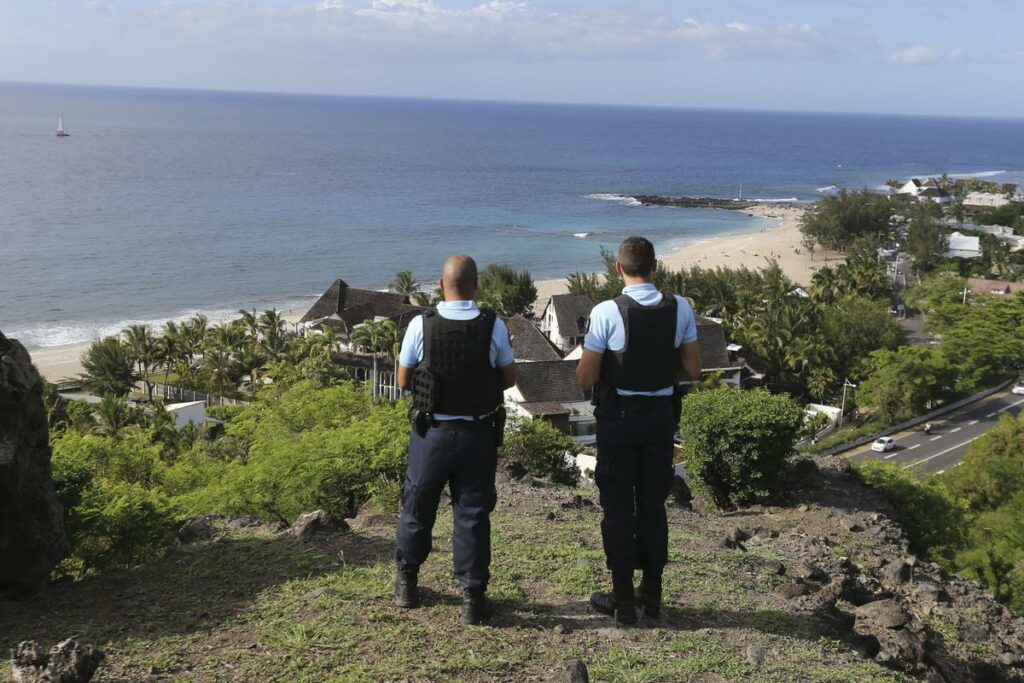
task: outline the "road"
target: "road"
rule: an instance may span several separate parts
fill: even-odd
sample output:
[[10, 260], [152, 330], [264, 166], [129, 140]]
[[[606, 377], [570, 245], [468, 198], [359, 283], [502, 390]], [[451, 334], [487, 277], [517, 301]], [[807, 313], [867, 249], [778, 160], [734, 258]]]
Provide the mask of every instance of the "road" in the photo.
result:
[[972, 442], [996, 425], [1002, 414], [1007, 413], [1018, 415], [1024, 408], [1024, 396], [1014, 395], [1008, 389], [935, 421], [931, 433], [926, 436], [921, 427], [891, 435], [896, 440], [896, 448], [886, 453], [874, 453], [868, 445], [843, 455], [856, 461], [873, 459], [897, 463], [906, 468], [914, 468], [922, 471], [940, 473], [958, 464]]

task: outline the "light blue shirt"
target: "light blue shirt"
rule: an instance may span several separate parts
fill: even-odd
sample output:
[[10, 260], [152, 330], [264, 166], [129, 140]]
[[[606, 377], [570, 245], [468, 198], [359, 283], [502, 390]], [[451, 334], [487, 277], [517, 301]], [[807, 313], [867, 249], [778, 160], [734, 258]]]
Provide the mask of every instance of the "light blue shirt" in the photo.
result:
[[[585, 349], [601, 354], [608, 350], [615, 352], [621, 351], [626, 343], [624, 323], [615, 300], [608, 300], [596, 305], [590, 315], [589, 328], [584, 340]], [[675, 341], [676, 347], [696, 341], [697, 336], [695, 316], [687, 299], [677, 295], [677, 319]], [[625, 286], [622, 292], [643, 306], [654, 306], [661, 302], [663, 295], [652, 283]], [[670, 396], [673, 391], [672, 385], [656, 391], [641, 392], [618, 389], [617, 394], [624, 395]]]
[[[399, 362], [404, 368], [413, 369], [423, 360], [423, 316], [417, 316], [410, 323], [406, 331], [399, 357]], [[492, 367], [499, 368], [514, 364], [514, 354], [511, 344], [510, 335], [504, 322], [499, 317], [495, 322], [492, 334], [489, 357]], [[437, 313], [442, 317], [452, 320], [470, 320], [479, 316], [480, 312], [475, 301], [468, 300], [442, 301], [437, 306]], [[439, 414], [434, 415], [435, 420], [451, 420], [456, 419], [473, 420], [474, 416]]]

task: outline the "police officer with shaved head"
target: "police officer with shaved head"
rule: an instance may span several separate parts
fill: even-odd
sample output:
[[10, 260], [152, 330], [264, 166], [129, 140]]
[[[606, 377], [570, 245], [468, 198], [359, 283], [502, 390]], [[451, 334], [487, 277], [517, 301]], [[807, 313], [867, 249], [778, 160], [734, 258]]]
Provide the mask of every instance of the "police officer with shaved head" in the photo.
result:
[[[595, 416], [597, 423], [597, 462], [595, 476], [603, 512], [601, 530], [607, 565], [612, 575], [612, 593], [595, 593], [590, 602], [596, 611], [615, 617], [619, 624], [634, 624], [637, 620], [637, 603], [651, 619], [660, 617], [663, 569], [668, 559], [668, 529], [665, 505], [674, 475], [673, 440], [678, 421], [679, 381], [699, 379], [700, 359], [694, 314], [686, 298], [660, 293], [650, 281], [657, 264], [653, 244], [643, 237], [629, 237], [619, 247], [616, 267], [626, 285], [619, 297], [596, 305], [592, 312], [577, 375], [583, 390], [594, 389]], [[634, 590], [634, 572], [642, 570], [640, 586]]]
[[433, 310], [412, 320], [405, 335], [399, 358], [398, 384], [413, 393], [410, 415], [413, 426], [409, 448], [407, 473], [402, 495], [402, 511], [397, 534], [395, 597], [397, 606], [410, 609], [418, 605], [418, 572], [431, 550], [431, 535], [443, 488], [448, 485], [452, 500], [454, 524], [454, 573], [464, 592], [460, 621], [465, 624], [478, 624], [492, 616], [492, 606], [486, 595], [489, 580], [490, 548], [490, 515], [496, 504], [495, 482], [497, 453], [504, 427], [503, 390], [515, 384], [514, 357], [507, 328], [491, 309], [480, 310], [474, 300], [477, 284], [477, 265], [469, 256], [457, 255], [447, 258], [439, 284], [445, 299]]

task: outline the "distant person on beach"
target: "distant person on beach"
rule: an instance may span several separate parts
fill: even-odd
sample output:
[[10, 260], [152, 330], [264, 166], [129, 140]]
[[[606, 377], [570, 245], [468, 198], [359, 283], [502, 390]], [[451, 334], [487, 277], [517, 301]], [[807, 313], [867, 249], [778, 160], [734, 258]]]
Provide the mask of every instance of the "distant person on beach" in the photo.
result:
[[[657, 264], [653, 244], [643, 237], [630, 237], [621, 244], [615, 266], [626, 284], [620, 297], [598, 304], [592, 311], [577, 374], [582, 389], [593, 389], [597, 427], [597, 460], [595, 476], [604, 515], [601, 527], [607, 566], [612, 576], [612, 593], [597, 592], [590, 598], [593, 608], [625, 625], [637, 622], [637, 601], [649, 618], [660, 617], [663, 569], [668, 560], [668, 530], [665, 506], [674, 476], [674, 435], [679, 420], [680, 380], [698, 380], [701, 365], [694, 313], [685, 297], [661, 294], [650, 281]], [[634, 591], [634, 571], [643, 570], [639, 588]]]
[[490, 618], [494, 608], [486, 596], [490, 575], [490, 515], [496, 504], [495, 482], [497, 454], [504, 428], [503, 390], [515, 384], [514, 356], [507, 327], [491, 310], [480, 311], [474, 299], [477, 286], [477, 266], [472, 258], [459, 254], [446, 259], [439, 285], [445, 298], [435, 309], [413, 319], [405, 334], [399, 358], [398, 386], [414, 393], [410, 413], [412, 424], [406, 478], [402, 494], [402, 510], [397, 533], [395, 601], [402, 608], [418, 607], [418, 572], [431, 550], [431, 535], [442, 492], [446, 484], [452, 496], [454, 573], [464, 592], [460, 620], [464, 624], [478, 624]]

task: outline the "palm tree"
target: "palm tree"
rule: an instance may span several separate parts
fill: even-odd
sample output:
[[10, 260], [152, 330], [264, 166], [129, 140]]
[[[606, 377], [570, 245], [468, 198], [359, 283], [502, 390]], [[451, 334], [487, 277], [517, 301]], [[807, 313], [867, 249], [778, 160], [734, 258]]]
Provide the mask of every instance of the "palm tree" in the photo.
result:
[[368, 318], [362, 324], [355, 327], [351, 335], [351, 342], [373, 355], [373, 380], [372, 393], [375, 398], [378, 394], [378, 353], [383, 352], [388, 353], [393, 348], [399, 337], [399, 331], [393, 320], [385, 319], [378, 322]]
[[124, 398], [108, 395], [103, 397], [93, 410], [94, 424], [92, 432], [98, 435], [108, 436], [115, 439], [119, 439], [122, 431], [135, 420], [134, 412]]
[[834, 373], [829, 368], [817, 368], [811, 372], [807, 379], [807, 385], [808, 391], [812, 397], [816, 398], [820, 403], [824, 398], [829, 392], [829, 388], [835, 384], [836, 380]]
[[208, 330], [208, 318], [204, 315], [198, 314], [181, 325], [179, 337], [181, 349], [189, 364], [193, 363], [196, 357], [200, 352]]
[[272, 331], [282, 335], [285, 329], [285, 321], [282, 314], [274, 307], [263, 312], [260, 316], [259, 320], [262, 332], [265, 335]]
[[430, 301], [430, 297], [427, 293], [422, 291], [421, 285], [414, 277], [412, 271], [399, 271], [388, 286], [389, 291], [406, 296], [414, 305], [424, 306], [428, 305]]
[[837, 275], [836, 270], [830, 266], [824, 266], [812, 275], [812, 283], [811, 292], [815, 299], [825, 305], [830, 305], [839, 296], [839, 281]]
[[158, 355], [164, 366], [164, 398], [167, 399], [167, 382], [171, 369], [184, 359], [182, 348], [180, 330], [175, 322], [170, 321], [165, 325], [164, 334], [157, 339]]
[[249, 337], [254, 341], [258, 341], [261, 327], [260, 322], [260, 317], [256, 310], [248, 311], [241, 308], [239, 311], [241, 323], [245, 328]]
[[144, 384], [149, 399], [152, 400], [153, 384], [149, 379], [150, 371], [156, 364], [158, 359], [158, 349], [157, 340], [152, 328], [144, 324], [129, 325], [123, 332], [124, 338], [134, 362], [138, 368], [138, 373]]
[[223, 405], [224, 384], [232, 378], [235, 368], [230, 352], [221, 347], [215, 346], [205, 352], [203, 358], [203, 366], [206, 372], [212, 381], [216, 383], [218, 390], [218, 395], [221, 399]]
[[215, 348], [230, 354], [236, 352], [242, 345], [245, 340], [245, 332], [242, 326], [233, 322], [229, 322], [220, 324], [208, 332], [206, 348]]
[[239, 369], [249, 374], [253, 391], [257, 386], [259, 369], [266, 363], [267, 357], [262, 347], [251, 342], [245, 345], [237, 355], [237, 362]]

